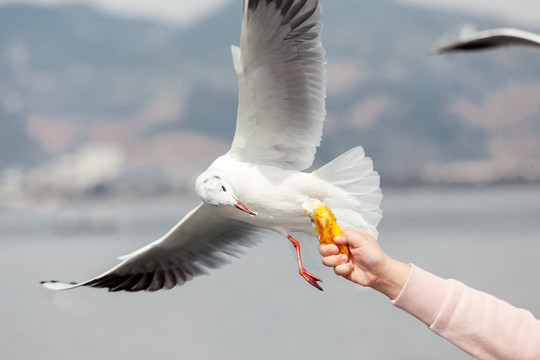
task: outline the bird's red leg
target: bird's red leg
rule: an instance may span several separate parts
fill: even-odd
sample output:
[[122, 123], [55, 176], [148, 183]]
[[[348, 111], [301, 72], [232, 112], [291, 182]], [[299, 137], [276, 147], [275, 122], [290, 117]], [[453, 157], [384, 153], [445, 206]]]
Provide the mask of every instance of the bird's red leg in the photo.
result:
[[322, 281], [320, 278], [306, 271], [302, 264], [300, 248], [300, 245], [298, 241], [288, 234], [287, 237], [291, 242], [295, 248], [297, 256], [300, 275], [313, 286], [322, 291], [323, 290], [321, 286], [316, 282], [318, 281]]

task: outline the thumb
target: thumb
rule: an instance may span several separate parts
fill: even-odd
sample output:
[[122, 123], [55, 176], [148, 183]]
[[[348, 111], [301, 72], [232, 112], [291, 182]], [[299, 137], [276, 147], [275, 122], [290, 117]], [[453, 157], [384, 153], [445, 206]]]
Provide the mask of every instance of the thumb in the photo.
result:
[[348, 236], [345, 234], [347, 233], [343, 233], [337, 236], [333, 239], [336, 244], [340, 245], [344, 245], [348, 244]]

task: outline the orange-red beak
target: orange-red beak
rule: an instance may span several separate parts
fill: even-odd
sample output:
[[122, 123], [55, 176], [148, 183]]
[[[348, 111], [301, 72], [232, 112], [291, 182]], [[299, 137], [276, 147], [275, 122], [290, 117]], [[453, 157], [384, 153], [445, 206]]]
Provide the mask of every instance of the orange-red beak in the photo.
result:
[[247, 213], [252, 216], [258, 215], [257, 214], [257, 213], [253, 211], [248, 208], [241, 202], [235, 197], [234, 198], [237, 202], [237, 203], [233, 205], [240, 210], [241, 210]]

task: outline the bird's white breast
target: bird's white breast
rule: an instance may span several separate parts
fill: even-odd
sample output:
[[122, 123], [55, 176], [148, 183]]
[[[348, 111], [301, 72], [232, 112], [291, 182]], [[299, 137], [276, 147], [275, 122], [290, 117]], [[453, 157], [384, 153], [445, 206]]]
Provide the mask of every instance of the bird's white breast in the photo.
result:
[[227, 209], [225, 215], [257, 226], [279, 232], [285, 235], [290, 232], [295, 231], [309, 232], [313, 231], [310, 219], [303, 213], [302, 204], [310, 198], [324, 198], [332, 186], [312, 174], [265, 165], [242, 162], [225, 156], [219, 159], [211, 166], [217, 166], [227, 172], [227, 176], [233, 187], [236, 195], [240, 201], [257, 214], [255, 217], [233, 208]]

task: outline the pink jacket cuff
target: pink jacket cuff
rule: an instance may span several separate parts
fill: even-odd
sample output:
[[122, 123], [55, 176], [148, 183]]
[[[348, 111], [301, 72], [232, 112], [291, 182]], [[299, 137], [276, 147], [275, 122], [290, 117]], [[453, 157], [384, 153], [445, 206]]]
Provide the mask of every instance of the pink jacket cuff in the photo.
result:
[[411, 272], [400, 294], [392, 303], [397, 307], [416, 317], [430, 327], [443, 307], [450, 292], [450, 286], [448, 282], [442, 280], [437, 276], [423, 270], [411, 263]]

